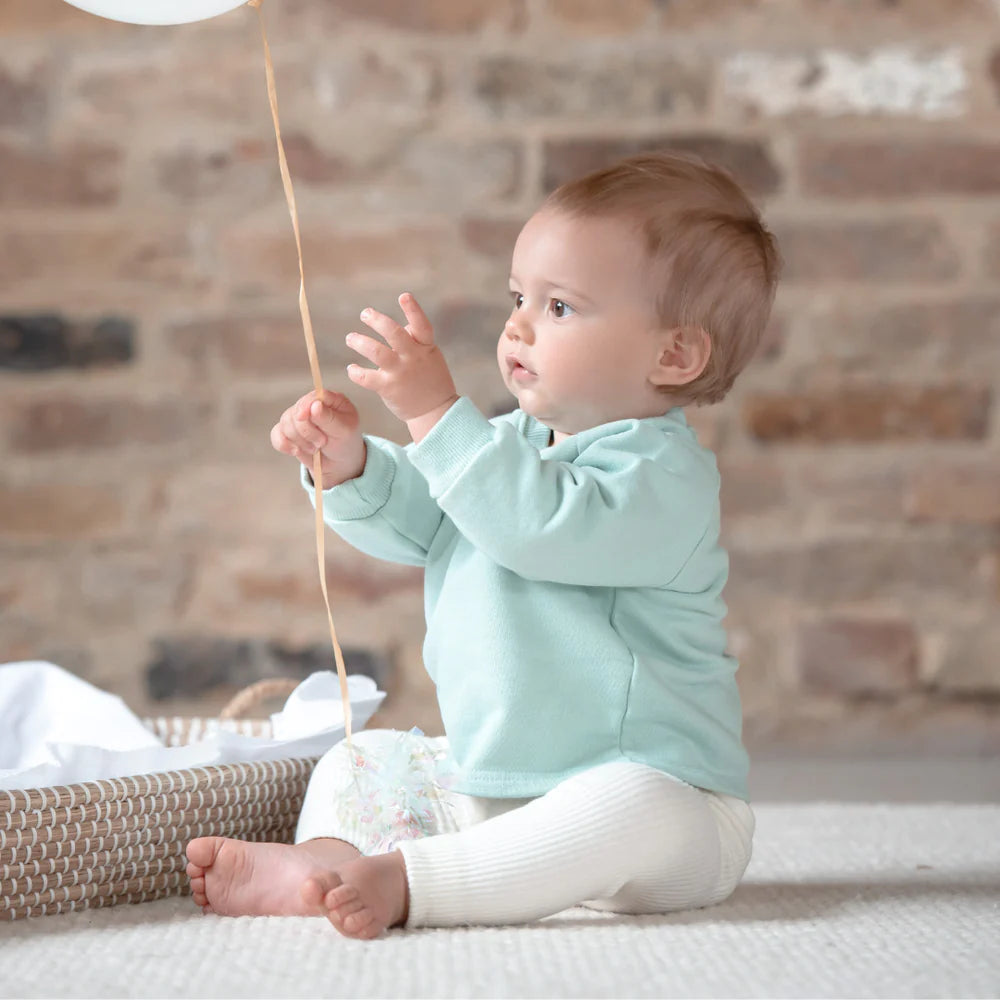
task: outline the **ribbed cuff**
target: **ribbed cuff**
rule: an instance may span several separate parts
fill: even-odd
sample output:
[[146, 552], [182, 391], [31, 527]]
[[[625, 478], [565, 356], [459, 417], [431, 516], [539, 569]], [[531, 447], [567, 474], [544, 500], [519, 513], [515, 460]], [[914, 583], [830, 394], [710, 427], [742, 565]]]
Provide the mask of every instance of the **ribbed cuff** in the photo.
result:
[[493, 442], [494, 428], [468, 397], [461, 397], [445, 413], [422, 440], [408, 451], [411, 463], [427, 480], [431, 496], [437, 498], [444, 493], [483, 449]]
[[[340, 521], [359, 520], [373, 515], [388, 502], [395, 473], [395, 463], [369, 436], [365, 435], [367, 457], [365, 466], [360, 476], [334, 486], [322, 492], [324, 519], [328, 521]], [[315, 489], [306, 466], [302, 466], [300, 479], [311, 500], [314, 500]]]

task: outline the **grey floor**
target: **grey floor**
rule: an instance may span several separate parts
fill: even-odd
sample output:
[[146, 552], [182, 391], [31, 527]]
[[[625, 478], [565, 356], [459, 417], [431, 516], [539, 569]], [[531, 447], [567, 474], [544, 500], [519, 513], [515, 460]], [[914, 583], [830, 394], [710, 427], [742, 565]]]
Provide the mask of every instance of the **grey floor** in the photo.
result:
[[753, 759], [750, 781], [751, 800], [758, 802], [792, 803], [799, 802], [876, 802], [899, 803], [952, 802], [961, 803], [1000, 803], [1000, 759], [962, 758], [914, 760], [870, 760], [799, 758], [795, 759], [762, 757]]

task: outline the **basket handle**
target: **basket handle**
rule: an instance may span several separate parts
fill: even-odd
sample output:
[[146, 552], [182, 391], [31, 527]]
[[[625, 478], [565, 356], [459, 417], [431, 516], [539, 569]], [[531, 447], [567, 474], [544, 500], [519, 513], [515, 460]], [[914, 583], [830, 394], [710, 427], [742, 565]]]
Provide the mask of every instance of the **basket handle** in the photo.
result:
[[290, 694], [298, 685], [301, 681], [289, 678], [274, 678], [260, 681], [250, 685], [238, 692], [221, 710], [218, 716], [222, 719], [232, 719], [241, 717], [246, 715], [248, 711], [262, 702], [270, 698]]

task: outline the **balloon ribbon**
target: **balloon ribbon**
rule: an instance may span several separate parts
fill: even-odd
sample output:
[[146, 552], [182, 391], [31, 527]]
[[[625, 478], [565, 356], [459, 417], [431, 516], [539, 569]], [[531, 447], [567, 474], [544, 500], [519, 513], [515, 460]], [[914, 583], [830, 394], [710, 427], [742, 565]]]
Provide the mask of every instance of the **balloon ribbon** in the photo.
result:
[[[261, 7], [263, 0], [248, 0], [248, 4], [256, 10], [261, 31], [265, 61], [267, 89], [276, 138], [280, 172], [295, 238], [300, 276], [299, 305], [311, 373], [317, 398], [321, 398], [324, 390], [305, 286], [302, 244], [298, 212], [281, 132], [273, 65]], [[321, 588], [325, 604], [340, 686], [347, 744], [351, 746], [352, 718], [345, 663], [334, 625], [327, 584], [325, 561], [325, 539], [322, 500], [322, 453], [318, 450], [314, 453], [312, 474], [314, 486], [316, 547]]]

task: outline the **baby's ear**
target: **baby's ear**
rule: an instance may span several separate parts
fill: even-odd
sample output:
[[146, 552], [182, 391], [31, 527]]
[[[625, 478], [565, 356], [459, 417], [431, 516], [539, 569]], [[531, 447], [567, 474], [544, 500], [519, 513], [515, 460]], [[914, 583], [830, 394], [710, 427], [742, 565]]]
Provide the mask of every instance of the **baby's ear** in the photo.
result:
[[711, 340], [706, 330], [699, 326], [675, 327], [660, 333], [658, 337], [658, 355], [654, 368], [648, 377], [651, 383], [658, 386], [678, 386], [688, 384], [700, 376], [707, 365], [711, 355]]

